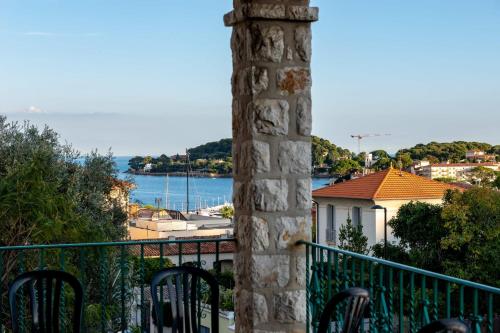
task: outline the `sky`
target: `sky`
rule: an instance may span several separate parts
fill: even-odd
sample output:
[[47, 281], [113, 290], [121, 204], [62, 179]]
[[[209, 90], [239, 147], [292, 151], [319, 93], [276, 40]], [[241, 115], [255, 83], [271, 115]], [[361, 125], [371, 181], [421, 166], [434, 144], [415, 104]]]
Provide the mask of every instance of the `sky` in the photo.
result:
[[[229, 41], [231, 30], [222, 24], [222, 15], [231, 10], [233, 0], [0, 0], [0, 112], [13, 121], [28, 120], [40, 126], [46, 124], [60, 133], [61, 139], [85, 154], [95, 148], [104, 153], [110, 148], [115, 155], [173, 154], [203, 143], [231, 136], [231, 99], [230, 80], [232, 67]], [[350, 134], [391, 134], [362, 139], [362, 150], [384, 149], [394, 153], [398, 149], [432, 141], [474, 140], [500, 145], [500, 0], [312, 0], [311, 5], [320, 7], [320, 20], [313, 24], [312, 92], [313, 104], [313, 134], [326, 138], [338, 145], [357, 151], [357, 144]]]

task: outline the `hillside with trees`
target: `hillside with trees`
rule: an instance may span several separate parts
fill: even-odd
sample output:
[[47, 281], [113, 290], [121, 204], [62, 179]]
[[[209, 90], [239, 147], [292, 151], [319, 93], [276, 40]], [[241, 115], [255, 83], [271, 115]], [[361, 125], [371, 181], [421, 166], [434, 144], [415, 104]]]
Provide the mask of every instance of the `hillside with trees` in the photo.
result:
[[213, 142], [209, 142], [205, 144], [192, 148], [188, 149], [188, 152], [192, 160], [201, 159], [226, 159], [231, 156], [232, 150], [232, 139], [227, 138], [217, 141]]
[[408, 154], [411, 159], [418, 160], [428, 160], [434, 163], [449, 161], [452, 162], [458, 162], [465, 159], [465, 155], [468, 150], [478, 149], [490, 154], [500, 154], [500, 145], [492, 145], [487, 143], [479, 142], [453, 141], [455, 142], [445, 143], [431, 142], [427, 144], [418, 144], [410, 148], [400, 150], [399, 153], [404, 154]]
[[[415, 160], [427, 160], [432, 163], [436, 163], [448, 161], [453, 162], [463, 161], [467, 151], [475, 149], [482, 150], [489, 154], [496, 154], [498, 160], [500, 153], [500, 145], [492, 145], [487, 143], [475, 142], [456, 141], [449, 143], [432, 142], [425, 144], [418, 144], [412, 147], [400, 149], [392, 157], [387, 151], [380, 149], [371, 152], [374, 163], [371, 167], [376, 171], [385, 169], [391, 166], [396, 167], [407, 168], [412, 165]], [[311, 142], [313, 176], [338, 177], [347, 177], [362, 170], [365, 165], [366, 152], [355, 154], [349, 150], [336, 145], [329, 140], [312, 135]], [[191, 170], [203, 174], [231, 176], [232, 170], [232, 139], [226, 138], [218, 141], [210, 142], [188, 149], [189, 156], [191, 161]], [[160, 157], [144, 156], [136, 156], [129, 161], [131, 172], [143, 173], [145, 166], [149, 164], [148, 173], [159, 174], [185, 172], [186, 168], [186, 157], [182, 155], [167, 156], [163, 153]]]

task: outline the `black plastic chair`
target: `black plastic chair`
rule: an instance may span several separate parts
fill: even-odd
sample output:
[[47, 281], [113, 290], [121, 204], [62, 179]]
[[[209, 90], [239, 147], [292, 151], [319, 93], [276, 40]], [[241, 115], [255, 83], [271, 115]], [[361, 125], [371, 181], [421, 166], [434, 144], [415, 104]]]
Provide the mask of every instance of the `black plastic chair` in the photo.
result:
[[360, 324], [364, 316], [366, 306], [369, 302], [370, 299], [368, 290], [361, 288], [353, 287], [340, 292], [333, 296], [325, 306], [321, 315], [317, 333], [325, 333], [327, 332], [331, 322], [331, 315], [336, 311], [338, 306], [345, 302], [345, 311], [343, 325], [341, 332], [344, 333], [358, 332]]
[[[201, 280], [205, 281], [210, 290], [211, 332], [217, 333], [219, 330], [219, 287], [216, 279], [208, 272], [200, 268], [187, 266], [183, 266], [164, 269], [155, 273], [152, 279], [151, 286], [151, 293], [156, 317], [165, 315], [165, 309], [164, 305], [169, 303], [160, 304], [158, 289], [166, 284], [167, 290], [167, 296], [170, 306], [172, 323], [172, 333], [182, 332], [185, 333], [198, 333], [197, 310], [200, 300], [197, 298], [200, 292], [199, 288], [201, 284]], [[159, 331], [161, 331], [163, 325], [162, 320], [157, 320]]]
[[459, 320], [453, 319], [442, 319], [430, 323], [419, 330], [418, 333], [432, 333], [445, 332], [464, 333], [468, 333], [469, 329], [467, 325], [463, 322]]
[[72, 327], [72, 333], [80, 333], [81, 326], [83, 303], [83, 289], [77, 278], [67, 272], [51, 270], [38, 270], [24, 273], [18, 276], [13, 282], [9, 288], [9, 302], [10, 306], [13, 332], [19, 333], [19, 320], [27, 320], [24, 318], [19, 318], [19, 313], [16, 300], [18, 291], [25, 286], [28, 287], [31, 315], [31, 332], [36, 333], [56, 333], [60, 332], [61, 319], [60, 316], [60, 305], [63, 283], [68, 284], [73, 289], [74, 293]]

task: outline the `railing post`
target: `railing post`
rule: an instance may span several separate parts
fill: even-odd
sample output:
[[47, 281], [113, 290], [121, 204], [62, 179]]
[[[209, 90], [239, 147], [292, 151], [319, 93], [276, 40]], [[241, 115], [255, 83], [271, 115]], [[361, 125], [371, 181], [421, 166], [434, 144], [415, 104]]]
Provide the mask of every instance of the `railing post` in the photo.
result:
[[238, 332], [271, 331], [301, 332], [306, 330], [305, 247], [295, 245], [297, 240], [309, 240], [311, 232], [311, 113], [310, 76], [311, 37], [310, 22], [317, 20], [318, 10], [309, 6], [309, 0], [234, 0], [234, 11], [225, 15], [224, 21], [227, 26], [233, 27], [231, 42], [233, 57], [232, 91], [233, 95], [233, 160], [235, 221], [238, 246], [235, 258], [236, 300], [236, 328]]

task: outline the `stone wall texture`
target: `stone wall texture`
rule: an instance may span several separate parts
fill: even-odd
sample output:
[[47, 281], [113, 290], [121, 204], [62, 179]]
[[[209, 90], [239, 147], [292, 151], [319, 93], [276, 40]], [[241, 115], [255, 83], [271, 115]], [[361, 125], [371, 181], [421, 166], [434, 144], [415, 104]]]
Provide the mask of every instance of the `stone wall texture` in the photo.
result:
[[311, 182], [310, 178], [311, 154], [311, 73], [310, 69], [311, 51], [311, 22], [318, 19], [318, 8], [309, 7], [309, 0], [234, 0], [234, 10], [224, 16], [224, 23], [233, 28], [231, 43], [233, 58], [232, 90], [233, 96], [233, 145], [235, 225], [235, 234], [238, 240], [238, 248], [235, 260], [236, 298], [236, 332], [306, 332], [305, 249], [295, 244], [299, 240], [309, 240], [311, 236]]

